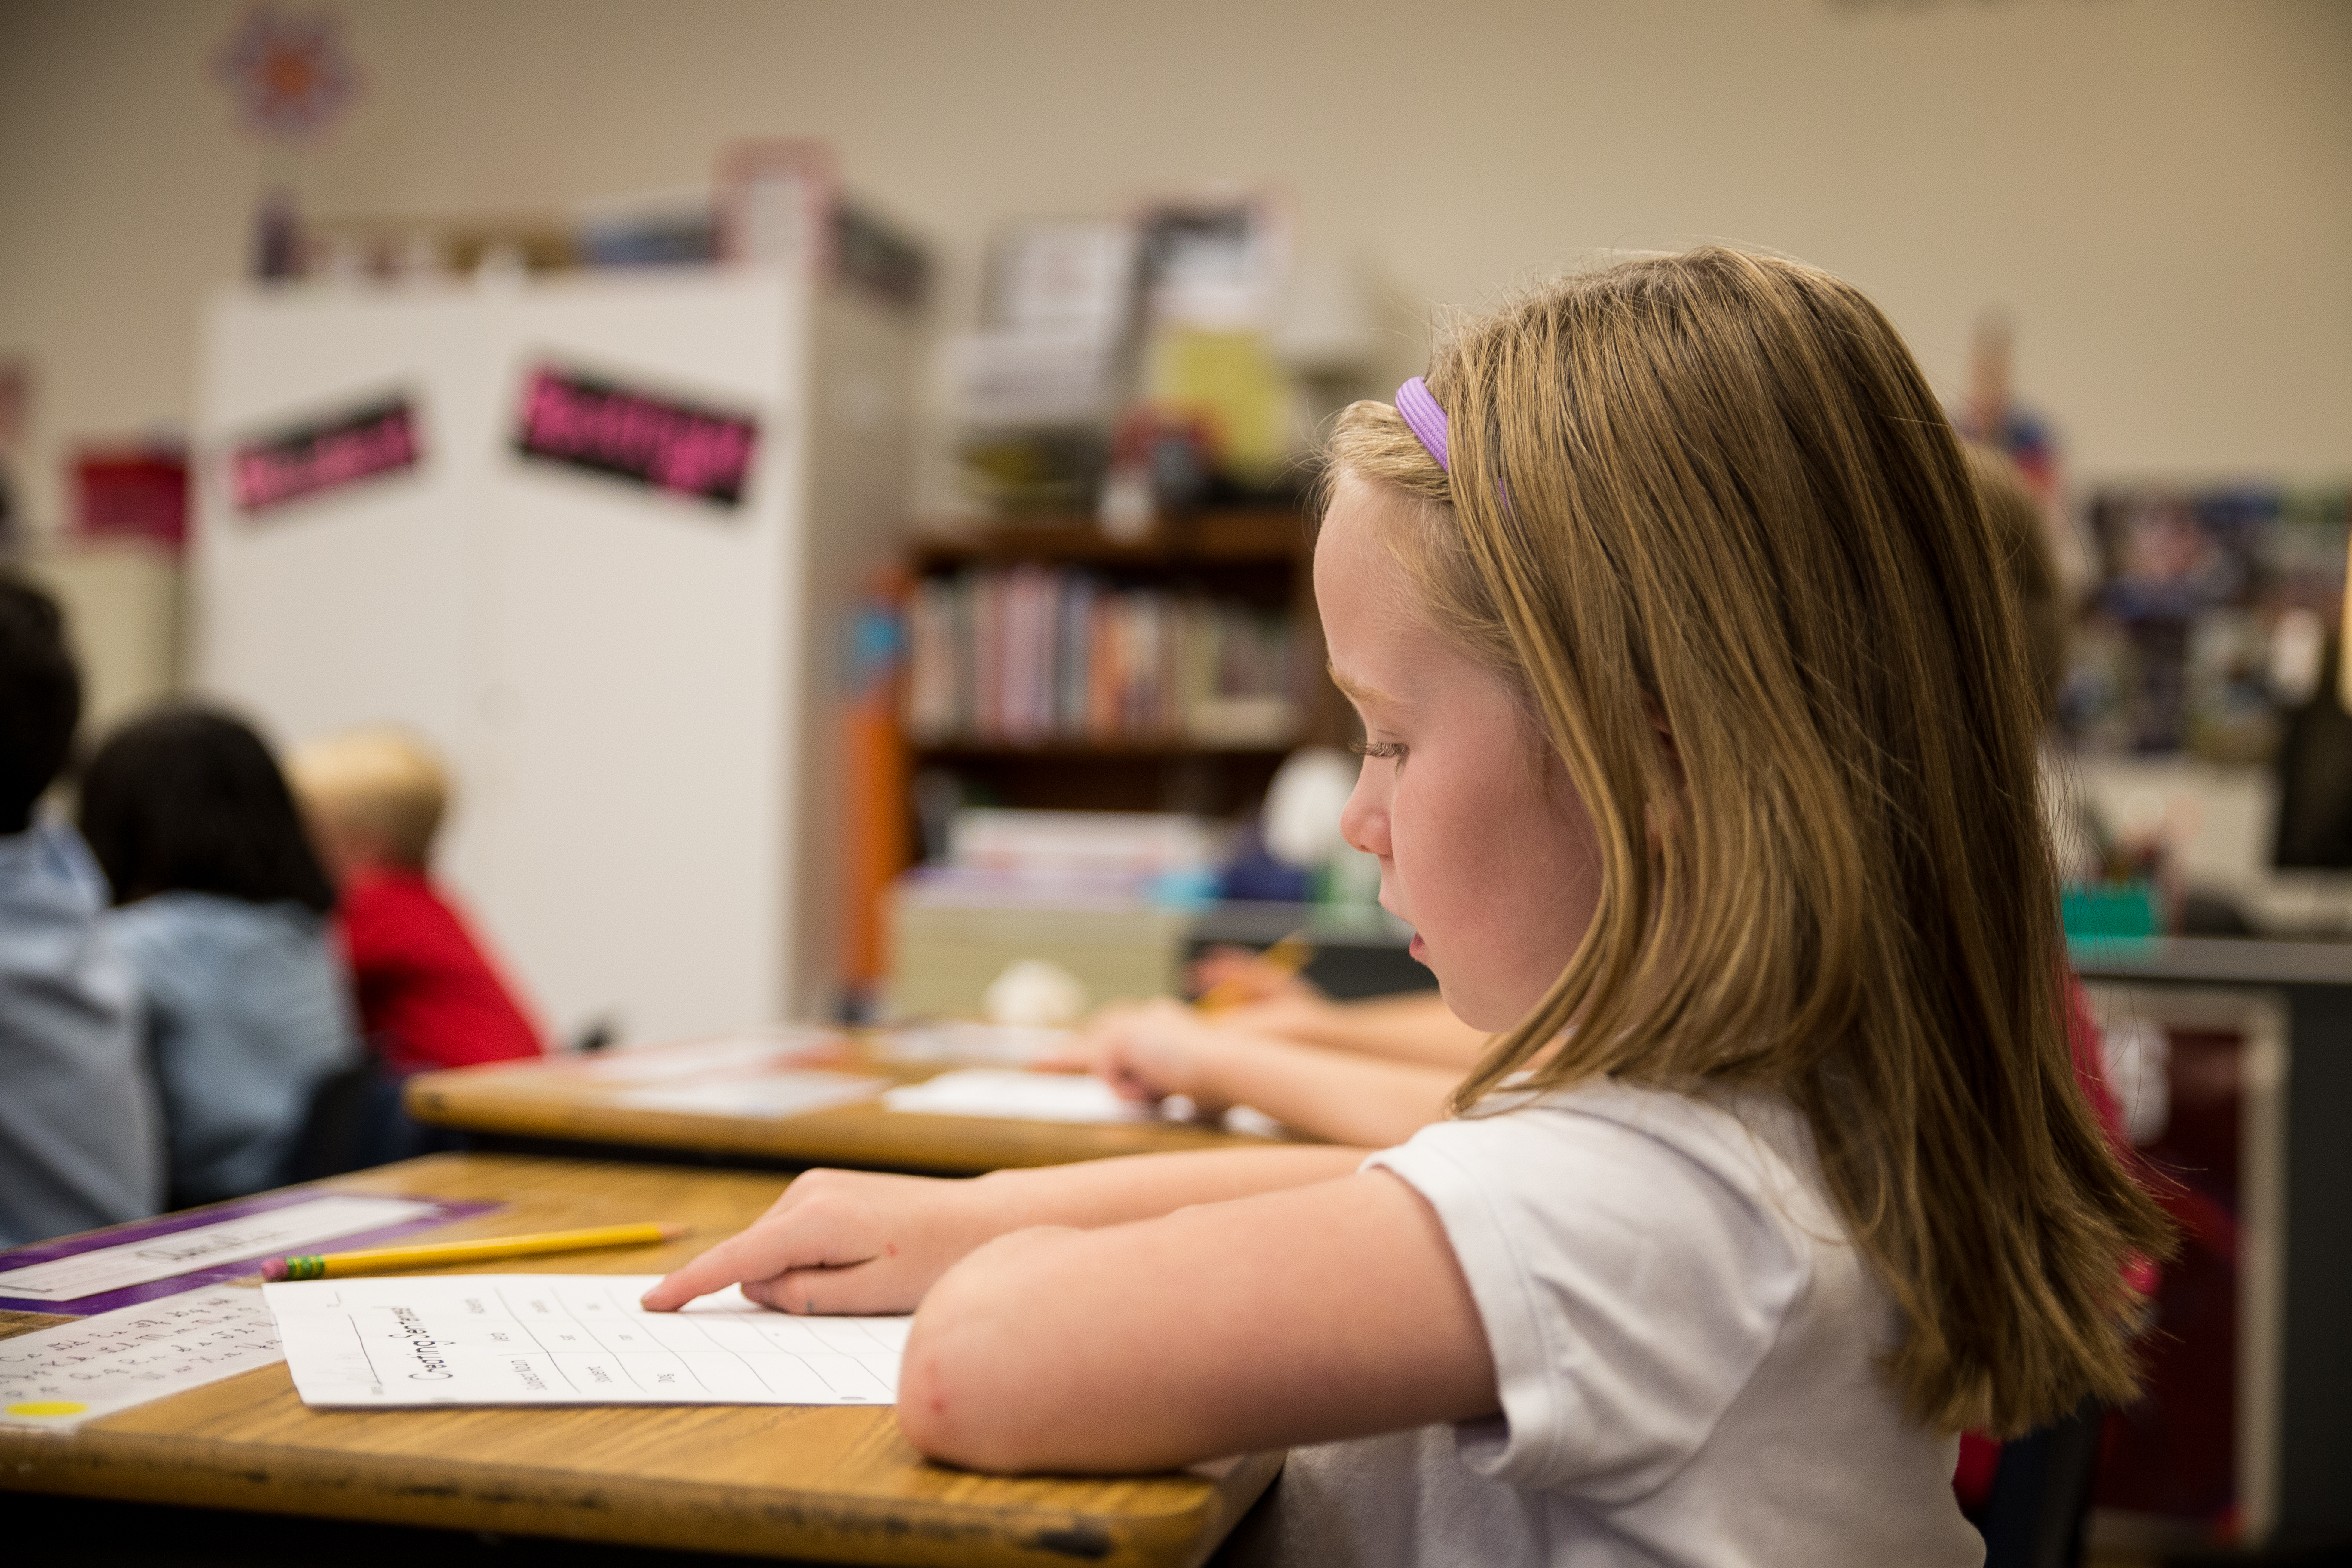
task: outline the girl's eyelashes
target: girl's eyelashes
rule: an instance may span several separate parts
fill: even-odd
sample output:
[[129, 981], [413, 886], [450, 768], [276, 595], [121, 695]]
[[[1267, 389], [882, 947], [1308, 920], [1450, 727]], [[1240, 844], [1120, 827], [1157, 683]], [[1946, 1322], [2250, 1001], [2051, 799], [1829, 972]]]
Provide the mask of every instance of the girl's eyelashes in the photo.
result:
[[1407, 751], [1402, 743], [1391, 742], [1355, 742], [1350, 743], [1350, 750], [1362, 756], [1374, 759], [1393, 759], [1402, 761]]

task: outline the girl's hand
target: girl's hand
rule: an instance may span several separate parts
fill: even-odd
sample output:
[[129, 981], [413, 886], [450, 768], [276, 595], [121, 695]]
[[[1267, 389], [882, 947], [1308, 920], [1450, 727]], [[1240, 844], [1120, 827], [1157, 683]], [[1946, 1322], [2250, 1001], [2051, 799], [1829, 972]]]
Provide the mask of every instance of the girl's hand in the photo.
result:
[[738, 1282], [750, 1300], [790, 1313], [891, 1314], [911, 1311], [938, 1277], [962, 1257], [1018, 1223], [999, 1212], [981, 1183], [816, 1169], [797, 1177], [762, 1218], [660, 1280], [642, 1300], [647, 1310], [667, 1311]]
[[1156, 1101], [1177, 1094], [1192, 1100], [1203, 1114], [1222, 1113], [1234, 1101], [1223, 1086], [1220, 1069], [1234, 1038], [1192, 1008], [1164, 999], [1103, 1011], [1087, 1031], [1087, 1046], [1095, 1055], [1094, 1070], [1128, 1100]]
[[1097, 1073], [1104, 1062], [1110, 1040], [1156, 1008], [1176, 1005], [1162, 999], [1156, 1001], [1118, 1000], [1105, 1004], [1080, 1024], [1065, 1032], [1058, 1043], [1027, 1063], [1031, 1070], [1079, 1074]]

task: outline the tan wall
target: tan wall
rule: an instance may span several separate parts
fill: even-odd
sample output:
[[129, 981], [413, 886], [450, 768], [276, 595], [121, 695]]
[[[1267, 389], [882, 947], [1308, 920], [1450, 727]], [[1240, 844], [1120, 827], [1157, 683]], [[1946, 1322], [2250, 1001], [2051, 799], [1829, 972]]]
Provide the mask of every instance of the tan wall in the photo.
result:
[[[1002, 215], [1109, 209], [1135, 194], [1219, 175], [1291, 186], [1309, 250], [1380, 271], [1407, 318], [1591, 248], [1721, 236], [1771, 246], [1839, 269], [1877, 293], [1948, 387], [1958, 381], [1969, 322], [1990, 301], [2015, 311], [2023, 392], [2063, 422], [2075, 474], [2345, 471], [2352, 447], [2352, 8], [2336, 0], [1958, 0], [1280, 5], [1234, 0], [803, 3], [800, 0], [340, 0], [366, 81], [361, 104], [319, 151], [280, 163], [325, 215], [512, 210], [702, 181], [719, 143], [742, 133], [819, 133], [836, 143], [852, 183], [936, 239], [950, 267], [941, 322], [968, 320], [981, 239]], [[0, 353], [30, 352], [37, 364], [36, 514], [55, 519], [62, 441], [188, 416], [196, 301], [238, 270], [266, 156], [240, 136], [208, 63], [245, 0], [0, 0]]]

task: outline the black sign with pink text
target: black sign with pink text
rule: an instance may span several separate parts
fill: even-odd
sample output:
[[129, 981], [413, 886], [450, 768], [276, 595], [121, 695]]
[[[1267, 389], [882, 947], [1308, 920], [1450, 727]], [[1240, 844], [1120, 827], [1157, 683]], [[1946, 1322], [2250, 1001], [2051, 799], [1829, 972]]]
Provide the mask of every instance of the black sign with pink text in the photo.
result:
[[249, 514], [365, 480], [416, 468], [421, 455], [415, 412], [406, 398], [395, 397], [343, 414], [259, 436], [235, 446], [230, 456], [230, 487], [237, 508]]
[[730, 507], [740, 504], [760, 434], [755, 419], [618, 385], [613, 382], [541, 366], [526, 379], [515, 446], [524, 455], [621, 478], [653, 489], [703, 498]]

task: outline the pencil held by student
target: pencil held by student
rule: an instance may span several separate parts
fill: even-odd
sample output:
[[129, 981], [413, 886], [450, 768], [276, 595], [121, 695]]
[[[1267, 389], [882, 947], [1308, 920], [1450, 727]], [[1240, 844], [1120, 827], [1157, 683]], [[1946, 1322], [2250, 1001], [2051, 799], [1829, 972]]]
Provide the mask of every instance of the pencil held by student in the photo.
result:
[[1365, 763], [1343, 822], [1461, 1022], [1498, 1037], [1450, 1096], [1453, 1114], [1385, 1151], [1304, 1146], [1133, 1158], [945, 1182], [820, 1171], [795, 1181], [768, 1216], [657, 1285], [647, 1303], [666, 1309], [729, 1284], [790, 1311], [918, 1310], [900, 1379], [899, 1423], [923, 1452], [985, 1470], [1136, 1471], [1259, 1447], [1296, 1447], [1280, 1486], [1227, 1550], [1233, 1560], [1481, 1560], [1976, 1564], [1983, 1552], [1949, 1486], [1959, 1430], [2017, 1434], [2135, 1388], [2126, 1259], [2167, 1250], [2167, 1226], [2096, 1126], [2069, 1058], [2056, 890], [2034, 787], [2035, 710], [2022, 632], [1954, 431], [1891, 324], [1856, 289], [1801, 264], [1710, 247], [1595, 268], [1455, 329], [1391, 404], [1356, 404], [1337, 424], [1314, 580], [1333, 669], [1363, 720]]
[[541, 1032], [464, 914], [431, 872], [433, 847], [451, 798], [447, 772], [423, 742], [397, 729], [375, 728], [340, 732], [298, 746], [289, 757], [289, 773], [323, 858], [340, 888], [340, 927], [368, 1044], [395, 1074], [535, 1056], [542, 1050]]

